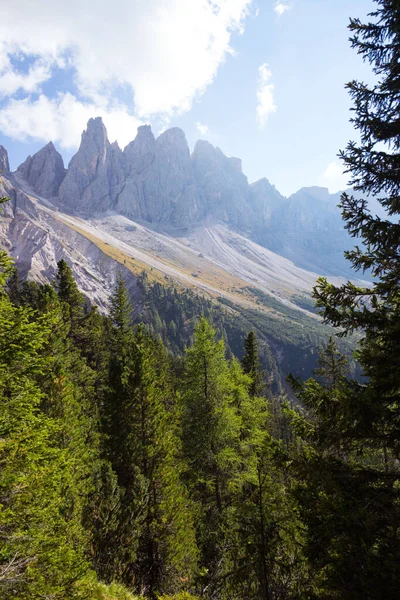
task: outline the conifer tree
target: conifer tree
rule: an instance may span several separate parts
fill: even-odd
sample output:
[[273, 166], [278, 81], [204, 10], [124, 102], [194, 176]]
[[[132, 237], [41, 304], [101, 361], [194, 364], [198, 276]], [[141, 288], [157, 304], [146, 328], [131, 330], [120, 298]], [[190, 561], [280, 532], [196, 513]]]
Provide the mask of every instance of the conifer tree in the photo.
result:
[[115, 554], [119, 556], [119, 577], [138, 591], [153, 598], [157, 592], [166, 592], [178, 589], [190, 581], [197, 562], [197, 552], [189, 502], [180, 479], [181, 467], [178, 458], [180, 445], [173, 411], [169, 409], [174, 396], [168, 383], [167, 362], [153, 341], [145, 335], [141, 327], [135, 333], [130, 324], [131, 307], [122, 277], [118, 277], [114, 295], [112, 296], [110, 314], [114, 326], [111, 333], [110, 394], [108, 399], [109, 413], [109, 457], [117, 475], [120, 489], [120, 509], [117, 544], [123, 548], [115, 548]]
[[242, 361], [243, 371], [252, 377], [249, 392], [252, 397], [259, 396], [263, 393], [263, 375], [260, 369], [261, 365], [259, 359], [257, 338], [253, 331], [250, 331], [247, 336], [245, 341], [244, 348], [245, 352]]
[[[400, 49], [400, 14], [398, 2], [394, 0], [376, 0], [377, 8], [367, 24], [353, 18], [350, 23], [352, 46], [372, 67], [376, 80], [373, 87], [354, 80], [347, 85], [355, 105], [353, 122], [360, 135], [360, 143], [351, 142], [341, 156], [347, 169], [352, 175], [351, 183], [362, 199], [343, 193], [341, 204], [345, 226], [353, 237], [359, 237], [363, 244], [346, 253], [355, 269], [369, 272], [373, 279], [370, 286], [362, 286], [349, 282], [338, 287], [321, 278], [315, 290], [315, 298], [326, 322], [340, 329], [341, 335], [356, 331], [363, 335], [357, 355], [366, 380], [361, 383], [341, 380], [324, 388], [311, 381], [300, 394], [311, 413], [312, 425], [306, 436], [313, 439], [303, 471], [306, 483], [300, 488], [303, 514], [309, 533], [307, 551], [316, 574], [320, 598], [397, 598], [400, 581], [397, 565], [400, 559], [400, 473], [398, 465], [400, 454], [400, 225], [398, 221], [400, 189], [399, 167], [400, 163], [400, 86], [398, 72]], [[380, 218], [368, 212], [368, 198], [373, 194], [387, 211], [388, 218]]]
[[208, 576], [204, 578], [208, 585], [217, 586], [229, 560], [227, 549], [229, 510], [233, 496], [239, 485], [238, 479], [241, 468], [240, 443], [240, 420], [232, 396], [232, 383], [223, 342], [215, 342], [215, 332], [204, 317], [196, 327], [193, 344], [186, 352], [183, 394], [183, 446], [189, 469], [188, 474], [189, 486], [193, 499], [199, 504], [198, 535], [202, 565]]
[[5, 253], [0, 254], [0, 420], [0, 547], [0, 594], [2, 598], [64, 598], [69, 593], [75, 580], [85, 574], [88, 567], [85, 557], [85, 539], [74, 504], [79, 496], [71, 496], [72, 487], [68, 485], [74, 465], [68, 448], [61, 441], [60, 421], [42, 411], [41, 407], [46, 398], [39, 383], [51, 367], [51, 359], [44, 350], [55, 324], [52, 314], [35, 319], [32, 310], [24, 307], [16, 308], [4, 292], [5, 281], [11, 265]]
[[55, 280], [55, 286], [59, 297], [62, 303], [65, 311], [65, 319], [69, 324], [69, 330], [68, 335], [73, 339], [76, 344], [82, 344], [83, 311], [84, 301], [83, 295], [79, 290], [75, 280], [71, 269], [65, 260], [61, 259], [57, 264], [58, 269]]

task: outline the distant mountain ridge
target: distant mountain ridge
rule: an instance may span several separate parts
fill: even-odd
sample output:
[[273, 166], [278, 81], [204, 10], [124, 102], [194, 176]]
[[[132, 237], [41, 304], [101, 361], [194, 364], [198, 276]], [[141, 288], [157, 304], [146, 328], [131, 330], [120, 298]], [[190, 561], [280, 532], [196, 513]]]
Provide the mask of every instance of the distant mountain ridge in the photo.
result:
[[[170, 128], [155, 138], [149, 125], [139, 126], [136, 138], [122, 150], [116, 142], [110, 143], [101, 117], [89, 120], [78, 150], [65, 170], [62, 157], [51, 142], [19, 166], [14, 175], [17, 183], [28, 186], [36, 195], [49, 201], [65, 213], [88, 217], [114, 212], [162, 231], [178, 236], [197, 226], [220, 223], [294, 262], [298, 266], [318, 273], [347, 276], [351, 274], [342, 253], [353, 245], [343, 226], [338, 205], [340, 194], [331, 195], [327, 189], [315, 187], [305, 188], [285, 199], [265, 177], [251, 185], [243, 173], [240, 159], [228, 157], [218, 148], [203, 140], [197, 142], [191, 155], [184, 132], [178, 128]], [[4, 173], [9, 172], [7, 153], [2, 147], [0, 158]]]

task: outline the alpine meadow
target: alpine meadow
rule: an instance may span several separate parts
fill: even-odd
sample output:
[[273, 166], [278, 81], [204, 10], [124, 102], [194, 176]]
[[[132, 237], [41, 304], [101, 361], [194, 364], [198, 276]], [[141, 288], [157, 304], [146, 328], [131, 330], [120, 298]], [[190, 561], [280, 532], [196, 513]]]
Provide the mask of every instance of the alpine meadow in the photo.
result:
[[[0, 596], [1, 600], [398, 600], [400, 590], [400, 0], [309, 1], [201, 0], [116, 0], [114, 8], [103, 2], [66, 5], [65, 0], [39, 0], [34, 17], [26, 0], [7, 3], [0, 27], [0, 129], [11, 155], [0, 145]], [[240, 159], [225, 155], [214, 143], [243, 148], [246, 168], [257, 170], [257, 148], [264, 148], [275, 177], [288, 188], [315, 176], [314, 166], [346, 128], [348, 99], [351, 103], [350, 131], [354, 137], [334, 159], [323, 176], [335, 193], [315, 185], [284, 196], [265, 177], [249, 185]], [[248, 96], [247, 66], [257, 55], [256, 43], [272, 58], [258, 67], [254, 132], [247, 123], [255, 104]], [[343, 100], [336, 80], [358, 65]], [[329, 105], [317, 107], [324, 85], [334, 95]], [[346, 26], [338, 28], [344, 14], [349, 18], [350, 54], [346, 54]], [[200, 134], [213, 140], [192, 142], [191, 118]], [[299, 87], [290, 104], [294, 121], [285, 108], [292, 84]], [[15, 169], [13, 164], [28, 145], [33, 153]], [[331, 52], [335, 63], [316, 73]], [[39, 150], [38, 141], [55, 139], [63, 154], [50, 142]], [[307, 28], [309, 20], [317, 33], [314, 47]], [[111, 144], [102, 118], [118, 139]], [[75, 134], [89, 120], [79, 142]], [[125, 138], [138, 126], [136, 139]], [[187, 126], [189, 142], [179, 125]]]

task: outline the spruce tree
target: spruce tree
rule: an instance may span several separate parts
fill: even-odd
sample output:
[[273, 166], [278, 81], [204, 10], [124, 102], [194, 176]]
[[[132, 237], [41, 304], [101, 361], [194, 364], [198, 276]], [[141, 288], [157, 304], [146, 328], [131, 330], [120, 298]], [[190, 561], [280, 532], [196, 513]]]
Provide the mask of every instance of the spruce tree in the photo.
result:
[[215, 332], [204, 317], [196, 327], [193, 344], [186, 352], [182, 394], [183, 406], [183, 448], [189, 469], [187, 475], [192, 497], [198, 505], [200, 511], [197, 524], [198, 538], [201, 555], [201, 563], [205, 577], [204, 585], [217, 589], [230, 561], [228, 547], [230, 509], [233, 497], [240, 485], [239, 476], [241, 469], [240, 440], [240, 420], [232, 393], [232, 382], [223, 342], [215, 342]]
[[63, 258], [57, 264], [57, 271], [55, 279], [55, 287], [60, 299], [63, 304], [65, 316], [65, 320], [69, 325], [69, 329], [68, 336], [72, 338], [76, 344], [82, 345], [82, 340], [83, 334], [82, 330], [83, 324], [83, 315], [84, 299], [83, 295], [79, 290], [70, 267]]
[[249, 390], [250, 395], [253, 397], [262, 395], [263, 389], [263, 374], [260, 370], [261, 365], [260, 363], [258, 351], [258, 344], [256, 336], [254, 332], [250, 331], [247, 336], [244, 345], [244, 356], [242, 360], [242, 364], [244, 372], [251, 376], [251, 384]]
[[130, 324], [132, 310], [123, 279], [119, 276], [111, 301], [110, 314], [113, 325], [110, 338], [111, 353], [110, 362], [109, 395], [107, 401], [108, 456], [117, 476], [119, 490], [119, 509], [114, 563], [114, 575], [138, 591], [154, 598], [156, 593], [176, 590], [189, 584], [197, 561], [197, 552], [189, 500], [181, 481], [180, 443], [177, 434], [176, 412], [170, 408], [176, 401], [169, 382], [168, 363], [159, 346], [146, 336], [141, 326], [135, 332]]
[[[52, 358], [45, 349], [56, 322], [51, 314], [36, 318], [31, 308], [15, 307], [5, 293], [5, 281], [12, 265], [5, 253], [0, 253], [0, 484], [0, 594], [2, 598], [65, 598], [71, 593], [74, 582], [86, 573], [88, 566], [85, 556], [85, 536], [81, 526], [79, 509], [81, 498], [72, 482], [78, 459], [70, 451], [69, 442], [63, 436], [63, 420], [42, 411], [43, 404], [49, 404], [47, 393], [40, 384], [52, 370]], [[54, 380], [53, 393], [58, 394]]]
[[[353, 122], [360, 135], [360, 143], [351, 142], [341, 155], [358, 196], [343, 194], [341, 204], [345, 226], [351, 235], [361, 239], [362, 244], [345, 254], [356, 270], [367, 271], [372, 277], [371, 285], [363, 286], [350, 282], [337, 287], [320, 278], [314, 294], [325, 321], [338, 328], [341, 336], [357, 330], [362, 337], [357, 356], [366, 379], [361, 382], [333, 378], [325, 385], [310, 381], [301, 391], [301, 397], [309, 411], [310, 420], [302, 432], [310, 442], [302, 463], [304, 483], [299, 489], [303, 516], [308, 527], [307, 552], [316, 577], [319, 598], [397, 598], [400, 581], [398, 567], [400, 559], [400, 471], [398, 465], [400, 454], [400, 227], [398, 220], [400, 209], [400, 127], [400, 88], [399, 69], [400, 43], [400, 13], [398, 0], [377, 0], [377, 8], [367, 24], [352, 18], [350, 25], [352, 46], [372, 67], [375, 77], [374, 86], [355, 81], [347, 85], [355, 105]], [[387, 219], [380, 218], [368, 212], [368, 197], [376, 196], [387, 212]]]

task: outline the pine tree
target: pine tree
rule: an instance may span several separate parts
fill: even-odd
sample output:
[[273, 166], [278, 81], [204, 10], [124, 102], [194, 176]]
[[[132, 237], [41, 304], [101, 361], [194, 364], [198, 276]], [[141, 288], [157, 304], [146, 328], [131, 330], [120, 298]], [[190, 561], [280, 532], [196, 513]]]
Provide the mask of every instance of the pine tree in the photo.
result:
[[205, 570], [205, 585], [218, 587], [229, 562], [228, 551], [229, 512], [233, 497], [238, 488], [241, 468], [240, 443], [240, 421], [232, 394], [232, 382], [223, 342], [215, 342], [215, 332], [203, 317], [196, 328], [193, 345], [186, 350], [185, 369], [182, 392], [183, 398], [183, 447], [189, 470], [187, 475], [192, 497], [199, 506], [200, 512], [197, 525], [202, 566]]
[[65, 321], [69, 323], [69, 330], [68, 335], [73, 339], [76, 344], [80, 343], [82, 346], [82, 336], [83, 316], [84, 298], [82, 293], [80, 292], [73, 276], [72, 270], [63, 258], [57, 264], [58, 269], [55, 280], [55, 286], [59, 297], [63, 305], [65, 313]]
[[74, 465], [68, 448], [60, 443], [61, 436], [60, 421], [47, 414], [41, 408], [47, 397], [39, 384], [51, 368], [52, 359], [46, 354], [46, 345], [55, 323], [51, 314], [36, 319], [32, 309], [15, 307], [3, 290], [11, 264], [5, 253], [1, 253], [0, 260], [0, 474], [0, 586], [2, 598], [64, 598], [71, 591], [73, 583], [87, 571], [88, 565], [85, 559], [84, 535], [73, 503], [79, 496], [71, 497], [69, 483]]
[[114, 575], [139, 591], [153, 598], [157, 592], [174, 590], [189, 582], [196, 567], [197, 553], [189, 501], [180, 479], [181, 465], [178, 459], [180, 442], [177, 435], [174, 411], [170, 411], [173, 395], [168, 380], [168, 363], [163, 356], [159, 346], [146, 336], [141, 327], [135, 332], [130, 325], [131, 307], [123, 280], [119, 276], [111, 303], [110, 313], [113, 324], [110, 340], [111, 349], [110, 366], [110, 391], [108, 399], [108, 456], [117, 475], [120, 492], [120, 505], [115, 552], [119, 573], [114, 567]]
[[[312, 424], [306, 435], [312, 440], [304, 466], [305, 483], [301, 491], [303, 513], [309, 532], [307, 551], [317, 577], [320, 598], [397, 598], [400, 581], [397, 565], [400, 559], [400, 474], [398, 464], [400, 451], [400, 226], [398, 219], [400, 208], [400, 157], [399, 98], [400, 14], [398, 2], [393, 0], [377, 0], [377, 10], [371, 14], [372, 21], [364, 25], [359, 19], [351, 19], [352, 45], [372, 67], [377, 80], [372, 88], [356, 80], [347, 85], [355, 105], [353, 122], [360, 135], [360, 143], [351, 142], [341, 155], [347, 169], [352, 175], [352, 184], [363, 198], [343, 194], [341, 204], [346, 228], [352, 236], [360, 238], [363, 244], [346, 253], [354, 268], [369, 271], [373, 278], [370, 286], [363, 287], [350, 282], [338, 287], [321, 278], [315, 290], [315, 298], [326, 322], [340, 329], [340, 336], [357, 330], [362, 336], [357, 356], [366, 379], [362, 383], [342, 380], [323, 387], [311, 381], [300, 393], [311, 414]], [[385, 220], [368, 212], [368, 195], [376, 195], [389, 216]]]
[[245, 352], [242, 361], [243, 371], [251, 376], [251, 385], [249, 391], [251, 396], [253, 397], [262, 395], [264, 386], [263, 378], [263, 374], [260, 370], [261, 365], [259, 359], [257, 338], [253, 331], [250, 331], [247, 336], [245, 341], [244, 348]]
[[[273, 425], [268, 400], [263, 396], [254, 396], [254, 379], [243, 372], [238, 362], [235, 358], [231, 363], [232, 393], [241, 422], [240, 437], [241, 472], [239, 477], [240, 487], [233, 499], [234, 514], [230, 522], [231, 531], [237, 532], [237, 537], [229, 539], [233, 556], [231, 562], [231, 575], [227, 583], [227, 599], [237, 594], [247, 600], [254, 599], [294, 598], [302, 590], [305, 583], [305, 570], [301, 547], [302, 538], [301, 527], [296, 511], [295, 504], [288, 493], [289, 481], [284, 466], [285, 460], [280, 441], [274, 438], [272, 434]], [[257, 352], [251, 352], [253, 364], [257, 364]], [[257, 375], [258, 370], [251, 371]], [[254, 350], [254, 343], [250, 347]]]

